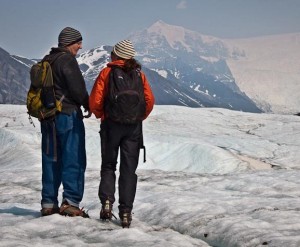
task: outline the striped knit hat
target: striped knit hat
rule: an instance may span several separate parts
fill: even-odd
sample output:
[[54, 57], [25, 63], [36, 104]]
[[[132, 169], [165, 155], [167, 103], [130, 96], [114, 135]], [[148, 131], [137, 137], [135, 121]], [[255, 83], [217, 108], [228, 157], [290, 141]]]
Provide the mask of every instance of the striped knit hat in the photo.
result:
[[114, 46], [113, 51], [118, 57], [125, 59], [130, 59], [134, 57], [136, 53], [132, 43], [130, 40], [124, 40], [119, 42]]
[[58, 39], [58, 46], [61, 47], [65, 47], [81, 41], [82, 41], [82, 37], [79, 31], [70, 27], [65, 27], [60, 33]]

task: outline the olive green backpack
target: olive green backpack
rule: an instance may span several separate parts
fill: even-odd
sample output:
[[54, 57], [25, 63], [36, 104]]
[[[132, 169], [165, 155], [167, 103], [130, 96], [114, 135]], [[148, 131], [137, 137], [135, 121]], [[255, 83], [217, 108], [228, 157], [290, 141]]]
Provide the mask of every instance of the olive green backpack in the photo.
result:
[[55, 116], [56, 112], [60, 112], [62, 109], [62, 103], [64, 96], [62, 96], [60, 100], [56, 100], [55, 96], [53, 80], [53, 76], [52, 72], [51, 65], [57, 58], [63, 54], [62, 52], [56, 55], [51, 61], [43, 60], [33, 65], [30, 70], [30, 75], [31, 83], [30, 88], [27, 95], [27, 107], [29, 118], [34, 117], [39, 119], [40, 121], [46, 119], [50, 118]]

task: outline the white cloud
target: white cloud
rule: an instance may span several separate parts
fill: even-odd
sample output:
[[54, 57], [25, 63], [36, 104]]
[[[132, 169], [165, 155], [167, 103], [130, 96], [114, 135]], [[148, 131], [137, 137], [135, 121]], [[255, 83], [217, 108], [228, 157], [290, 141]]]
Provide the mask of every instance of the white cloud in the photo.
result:
[[183, 0], [179, 2], [176, 7], [178, 9], [186, 9], [187, 7], [187, 1]]

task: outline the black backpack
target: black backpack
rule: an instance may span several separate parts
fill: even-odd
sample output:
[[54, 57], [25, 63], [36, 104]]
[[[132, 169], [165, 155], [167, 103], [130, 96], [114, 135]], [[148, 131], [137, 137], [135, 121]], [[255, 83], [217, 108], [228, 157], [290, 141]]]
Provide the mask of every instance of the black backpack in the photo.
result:
[[137, 123], [142, 121], [145, 115], [146, 107], [145, 99], [144, 94], [144, 88], [140, 70], [136, 69], [126, 72], [119, 66], [113, 66], [109, 76], [108, 92], [107, 96], [105, 100], [104, 107], [105, 113], [107, 118], [119, 123], [128, 124], [132, 124]]

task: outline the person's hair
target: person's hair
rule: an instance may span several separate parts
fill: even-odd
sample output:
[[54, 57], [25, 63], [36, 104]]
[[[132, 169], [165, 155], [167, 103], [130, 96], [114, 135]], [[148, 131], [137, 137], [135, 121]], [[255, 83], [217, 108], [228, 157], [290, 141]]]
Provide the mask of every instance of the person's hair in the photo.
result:
[[124, 65], [123, 70], [126, 72], [128, 72], [132, 70], [137, 69], [141, 70], [141, 65], [138, 61], [133, 58], [129, 59], [125, 59], [118, 56], [112, 51], [111, 54], [111, 56], [115, 56], [117, 59], [118, 60], [124, 60]]
[[125, 73], [126, 72], [133, 70], [138, 69], [140, 70], [141, 69], [141, 65], [138, 61], [133, 58], [129, 59], [126, 59], [124, 65], [123, 70], [124, 68]]

